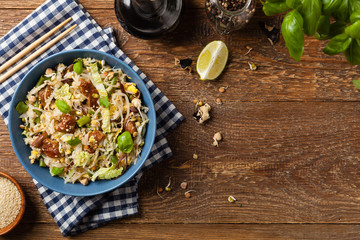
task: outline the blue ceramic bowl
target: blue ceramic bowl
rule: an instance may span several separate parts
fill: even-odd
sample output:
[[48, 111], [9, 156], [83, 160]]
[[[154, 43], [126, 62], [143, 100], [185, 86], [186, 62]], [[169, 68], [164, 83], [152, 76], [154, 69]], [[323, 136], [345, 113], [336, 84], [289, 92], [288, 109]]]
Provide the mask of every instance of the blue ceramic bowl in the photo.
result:
[[[51, 56], [40, 62], [28, 72], [18, 87], [13, 97], [10, 108], [9, 117], [9, 132], [13, 148], [20, 162], [30, 175], [40, 183], [50, 189], [64, 194], [76, 196], [91, 196], [107, 192], [117, 188], [128, 181], [137, 173], [144, 163], [149, 155], [154, 143], [156, 128], [156, 115], [154, 105], [150, 94], [142, 80], [135, 71], [122, 61], [108, 54], [99, 51], [82, 49], [77, 49], [58, 53]], [[21, 135], [22, 131], [19, 127], [22, 123], [15, 108], [19, 101], [24, 101], [27, 94], [35, 85], [40, 77], [48, 67], [54, 68], [59, 63], [63, 63], [67, 65], [71, 64], [75, 58], [85, 58], [89, 57], [105, 61], [108, 65], [122, 69], [124, 73], [130, 77], [132, 82], [136, 83], [142, 94], [143, 101], [149, 109], [148, 115], [149, 119], [145, 139], [145, 143], [141, 154], [135, 165], [133, 165], [120, 177], [114, 180], [104, 180], [93, 182], [86, 186], [79, 183], [73, 184], [69, 183], [65, 184], [63, 179], [58, 177], [52, 177], [49, 172], [48, 168], [39, 167], [37, 163], [31, 164], [29, 159], [31, 148], [24, 143], [23, 136]]]

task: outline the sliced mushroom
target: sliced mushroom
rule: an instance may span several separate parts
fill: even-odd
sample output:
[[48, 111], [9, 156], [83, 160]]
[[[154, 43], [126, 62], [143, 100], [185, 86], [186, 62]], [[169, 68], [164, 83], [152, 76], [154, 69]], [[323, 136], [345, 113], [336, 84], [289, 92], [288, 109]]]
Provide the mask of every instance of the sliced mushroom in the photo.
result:
[[43, 142], [48, 136], [47, 132], [44, 132], [34, 140], [31, 145], [32, 147], [39, 148], [43, 145]]
[[128, 121], [125, 126], [125, 131], [128, 131], [132, 136], [136, 131], [137, 133], [137, 129], [135, 123], [131, 121]]

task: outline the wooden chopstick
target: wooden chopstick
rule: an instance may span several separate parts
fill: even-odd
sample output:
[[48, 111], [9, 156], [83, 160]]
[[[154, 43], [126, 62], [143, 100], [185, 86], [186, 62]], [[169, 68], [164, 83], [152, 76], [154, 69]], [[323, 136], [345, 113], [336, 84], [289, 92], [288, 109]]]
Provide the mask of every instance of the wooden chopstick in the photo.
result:
[[45, 40], [47, 39], [58, 30], [68, 23], [72, 18], [70, 17], [64, 21], [53, 29], [37, 40], [21, 51], [8, 61], [0, 67], [0, 73], [1, 73], [7, 69], [19, 60], [24, 56], [34, 49], [41, 43]]
[[21, 62], [1, 76], [0, 77], [0, 83], [1, 83], [7, 79], [9, 77], [14, 74], [19, 70], [25, 66], [41, 54], [56, 43], [67, 34], [74, 29], [77, 25], [78, 24], [76, 24], [71, 27], [59, 35], [43, 46], [37, 50]]

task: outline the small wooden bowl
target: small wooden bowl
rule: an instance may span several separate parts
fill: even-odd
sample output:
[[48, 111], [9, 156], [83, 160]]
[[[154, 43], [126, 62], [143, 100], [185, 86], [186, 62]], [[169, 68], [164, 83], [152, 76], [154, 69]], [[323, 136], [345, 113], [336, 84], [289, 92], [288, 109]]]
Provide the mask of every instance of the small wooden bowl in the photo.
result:
[[12, 223], [7, 226], [3, 228], [0, 228], [0, 236], [6, 234], [17, 226], [23, 216], [25, 209], [25, 196], [20, 186], [16, 180], [12, 177], [9, 175], [5, 173], [0, 171], [0, 177], [3, 177], [8, 179], [15, 184], [19, 191], [21, 196], [21, 205], [20, 210], [17, 216]]

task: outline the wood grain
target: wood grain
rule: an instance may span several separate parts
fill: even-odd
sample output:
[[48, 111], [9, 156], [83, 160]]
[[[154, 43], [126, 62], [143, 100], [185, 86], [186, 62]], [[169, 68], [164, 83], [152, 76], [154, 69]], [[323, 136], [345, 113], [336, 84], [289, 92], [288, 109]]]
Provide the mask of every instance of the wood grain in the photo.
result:
[[[220, 36], [216, 34], [203, 9], [203, 0], [188, 1], [188, 8], [183, 22], [173, 34], [158, 40], [143, 40], [132, 37], [121, 28], [112, 9], [113, 0], [79, 0], [102, 27], [113, 27], [117, 33], [118, 45], [156, 84], [169, 98], [186, 118], [185, 122], [167, 137], [175, 155], [146, 172], [139, 185], [139, 215], [115, 221], [98, 229], [84, 233], [73, 238], [104, 239], [118, 237], [136, 239], [357, 239], [360, 233], [359, 150], [357, 145], [360, 140], [360, 94], [352, 85], [351, 80], [359, 77], [359, 67], [349, 65], [343, 56], [326, 56], [321, 51], [325, 43], [307, 37], [304, 55], [300, 64], [291, 59], [282, 40], [274, 46], [269, 45], [257, 22], [264, 21], [278, 22], [278, 18], [270, 18], [263, 15], [259, 4], [255, 16], [246, 28], [227, 36]], [[4, 121], [0, 119], [0, 170], [8, 173], [16, 178], [26, 194], [27, 208], [21, 225], [5, 239], [38, 239], [44, 236], [48, 239], [57, 239], [62, 236], [44, 205], [30, 177], [15, 157]], [[174, 66], [174, 57], [196, 59], [202, 48], [211, 40], [223, 40], [230, 49], [230, 61], [218, 82], [200, 82], [196, 73], [190, 74]], [[0, 37], [5, 34], [44, 1], [40, 0], [20, 1], [0, 1]], [[213, 108], [211, 121], [200, 126], [192, 119], [194, 98], [209, 103]], [[173, 191], [165, 193], [161, 199], [156, 193], [156, 187], [166, 185], [170, 176], [173, 180]], [[211, 146], [213, 134], [219, 131], [223, 133], [224, 139], [218, 148]], [[194, 190], [190, 199], [184, 197], [184, 191], [179, 186], [185, 179], [188, 183], [188, 190]], [[258, 67], [258, 71], [249, 71], [247, 61], [254, 62]], [[232, 205], [226, 200], [232, 194], [238, 201]], [[229, 86], [225, 93], [218, 93], [219, 86]], [[250, 45], [253, 50], [247, 57], [245, 45]], [[215, 105], [215, 98], [223, 99], [223, 105]], [[194, 153], [199, 155], [198, 159], [191, 158]]]
[[[360, 202], [358, 187], [360, 182], [357, 176], [360, 169], [357, 145], [359, 141], [360, 123], [360, 105], [356, 103], [323, 102], [318, 103], [231, 103], [233, 107], [229, 112], [228, 102], [213, 108], [213, 120], [204, 126], [199, 126], [192, 118], [191, 102], [186, 105], [173, 101], [188, 120], [168, 137], [174, 152], [174, 157], [147, 172], [143, 178], [139, 187], [140, 203], [140, 216], [124, 220], [133, 223], [316, 223], [357, 223], [360, 216], [359, 206]], [[29, 178], [13, 154], [5, 153], [11, 148], [7, 135], [2, 141], [8, 144], [1, 149], [0, 169], [15, 176], [24, 187], [31, 205], [24, 221], [52, 221]], [[173, 180], [173, 191], [167, 194], [161, 199], [156, 193], [156, 185], [165, 186], [170, 175]], [[219, 148], [211, 147], [212, 137], [216, 131], [222, 131], [224, 138]], [[190, 199], [184, 198], [184, 191], [178, 186], [186, 179], [189, 184], [189, 189], [195, 190]], [[226, 199], [231, 194], [239, 200], [236, 204], [230, 204]], [[28, 218], [36, 213], [32, 212], [37, 210], [38, 218]], [[192, 159], [193, 153], [198, 153], [199, 159]], [[2, 123], [2, 132], [7, 131]], [[10, 157], [13, 161], [5, 161]]]
[[[327, 239], [332, 240], [344, 239], [353, 240], [358, 239], [358, 234], [360, 230], [360, 225], [342, 225], [306, 224], [302, 225], [286, 224], [240, 224], [177, 224], [173, 225], [165, 224], [108, 224], [99, 229], [91, 230], [80, 235], [70, 237], [64, 239], [128, 239], [141, 240], [145, 239], [152, 240], [157, 240], [174, 239], [178, 240], [197, 239], [221, 240], [230, 239], [268, 240], [269, 239], [286, 240], [290, 239], [319, 240]], [[6, 237], [9, 239], [20, 239], [24, 240], [33, 239], [43, 239], [45, 238], [49, 240], [58, 239], [60, 233], [56, 225], [39, 224], [35, 226], [31, 224], [22, 224]], [[26, 232], [25, 236], [22, 232]]]
[[[222, 95], [225, 101], [239, 101], [243, 102], [250, 101], [260, 102], [269, 101], [360, 101], [360, 95], [350, 80], [359, 78], [359, 67], [348, 64], [343, 56], [328, 56], [322, 53], [324, 43], [312, 38], [308, 38], [301, 64], [290, 58], [283, 41], [271, 46], [258, 25], [258, 21], [264, 21], [268, 18], [257, 12], [253, 21], [242, 31], [236, 32], [229, 36], [220, 36], [216, 34], [211, 24], [206, 18], [205, 13], [199, 9], [190, 9], [178, 30], [172, 35], [160, 40], [142, 40], [134, 38], [122, 30], [112, 10], [90, 9], [90, 14], [98, 21], [101, 26], [113, 26], [119, 34], [120, 45], [124, 51], [166, 94], [171, 99], [184, 95], [183, 100], [190, 101], [196, 97], [205, 98], [209, 95], [217, 94], [218, 86], [229, 86], [228, 94]], [[195, 73], [191, 75], [180, 69], [174, 67], [174, 57], [183, 58], [189, 57], [195, 61], [202, 48], [211, 40], [224, 40], [230, 51], [230, 59], [225, 71], [217, 82], [204, 82], [198, 81], [198, 77]], [[27, 16], [32, 10], [23, 10], [11, 11], [0, 9], [0, 23], [10, 19], [14, 22], [6, 22], [0, 28], [0, 34], [4, 35], [8, 31], [21, 19]], [[254, 62], [258, 67], [258, 71], [250, 71], [248, 61]], [[248, 56], [244, 56], [247, 50], [245, 45], [249, 45], [254, 49]], [[155, 59], [157, 64], [149, 64]]]

